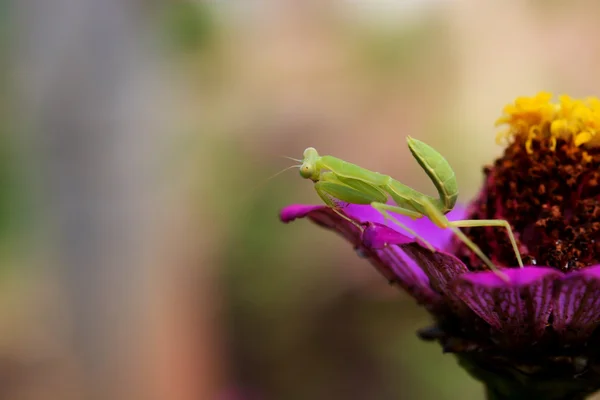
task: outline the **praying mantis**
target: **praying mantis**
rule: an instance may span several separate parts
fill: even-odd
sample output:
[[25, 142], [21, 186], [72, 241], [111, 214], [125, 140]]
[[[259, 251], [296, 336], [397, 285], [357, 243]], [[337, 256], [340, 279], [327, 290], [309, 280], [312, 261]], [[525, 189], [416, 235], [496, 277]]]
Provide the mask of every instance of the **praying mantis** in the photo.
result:
[[[361, 205], [370, 205], [382, 214], [386, 220], [390, 220], [435, 251], [434, 247], [389, 213], [396, 213], [415, 219], [426, 217], [440, 228], [449, 229], [492, 270], [498, 270], [493, 263], [474, 242], [465, 235], [459, 228], [464, 227], [504, 227], [507, 232], [520, 267], [524, 266], [510, 224], [505, 220], [495, 219], [450, 221], [445, 215], [453, 209], [458, 197], [458, 188], [454, 171], [444, 157], [430, 146], [409, 136], [407, 140], [409, 150], [435, 186], [440, 198], [428, 196], [386, 175], [371, 171], [332, 156], [320, 156], [315, 148], [310, 147], [305, 150], [299, 167], [302, 178], [313, 180], [316, 192], [325, 203], [344, 218], [349, 219], [339, 212], [340, 202]], [[387, 204], [391, 199], [396, 205]]]

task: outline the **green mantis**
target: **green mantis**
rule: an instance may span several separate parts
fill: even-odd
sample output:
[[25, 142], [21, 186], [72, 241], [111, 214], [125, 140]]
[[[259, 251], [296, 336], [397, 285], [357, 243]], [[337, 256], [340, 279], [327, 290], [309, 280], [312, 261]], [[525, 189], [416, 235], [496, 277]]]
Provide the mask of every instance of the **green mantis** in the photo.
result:
[[[408, 146], [413, 156], [430, 178], [437, 190], [440, 198], [435, 198], [419, 192], [386, 175], [371, 171], [331, 156], [320, 156], [314, 148], [310, 147], [304, 151], [300, 174], [303, 178], [312, 180], [317, 193], [326, 204], [336, 211], [341, 203], [370, 205], [381, 213], [386, 219], [392, 221], [425, 244], [434, 252], [434, 247], [389, 213], [391, 212], [407, 216], [413, 219], [428, 217], [437, 227], [449, 229], [485, 263], [492, 270], [498, 269], [476, 244], [467, 237], [459, 228], [464, 227], [502, 227], [506, 229], [520, 267], [524, 267], [510, 224], [505, 220], [471, 220], [449, 221], [445, 214], [454, 209], [458, 196], [458, 189], [454, 171], [442, 155], [430, 146], [418, 140], [407, 137]], [[390, 199], [397, 205], [387, 204]], [[347, 218], [337, 211], [341, 216]]]

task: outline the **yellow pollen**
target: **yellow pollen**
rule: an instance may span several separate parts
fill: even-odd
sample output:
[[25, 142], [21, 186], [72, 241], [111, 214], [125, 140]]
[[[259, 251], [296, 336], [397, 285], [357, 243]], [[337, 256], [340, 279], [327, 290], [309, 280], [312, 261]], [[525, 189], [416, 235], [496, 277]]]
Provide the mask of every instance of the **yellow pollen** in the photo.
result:
[[554, 151], [558, 139], [570, 141], [577, 147], [582, 146], [592, 147], [600, 145], [600, 100], [594, 97], [583, 99], [574, 99], [565, 95], [559, 97], [558, 102], [551, 103], [553, 95], [547, 92], [541, 92], [533, 97], [518, 97], [514, 103], [506, 106], [503, 111], [503, 115], [496, 121], [496, 126], [508, 125], [508, 128], [498, 133], [495, 139], [499, 144], [503, 142], [512, 142], [516, 139], [524, 140], [526, 149], [529, 153], [533, 153], [532, 144], [533, 140], [546, 141], [550, 149]]

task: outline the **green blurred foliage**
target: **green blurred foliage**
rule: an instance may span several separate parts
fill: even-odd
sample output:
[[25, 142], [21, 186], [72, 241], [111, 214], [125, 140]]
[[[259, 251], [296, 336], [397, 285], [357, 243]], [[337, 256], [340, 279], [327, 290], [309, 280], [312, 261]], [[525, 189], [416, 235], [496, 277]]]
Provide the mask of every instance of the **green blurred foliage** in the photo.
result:
[[[13, 143], [10, 136], [6, 134], [0, 134], [0, 186], [3, 190], [0, 190], [0, 242], [6, 246], [6, 242], [21, 229], [25, 216], [24, 203], [25, 205], [23, 181], [19, 171], [20, 161]], [[5, 247], [0, 245], [0, 248]]]
[[[14, 113], [12, 100], [13, 90], [9, 72], [9, 62], [12, 49], [9, 44], [9, 40], [12, 26], [11, 14], [12, 10], [7, 1], [0, 1], [0, 148], [0, 265], [6, 267], [7, 263], [1, 261], [7, 257], [12, 257], [24, 244], [21, 240], [27, 225], [30, 200], [26, 194], [26, 184], [23, 159], [17, 138], [16, 122], [13, 117]], [[0, 272], [6, 268], [0, 267]]]
[[169, 42], [177, 50], [188, 53], [205, 51], [214, 41], [217, 25], [209, 3], [196, 1], [184, 0], [170, 2], [165, 8], [163, 16]]
[[439, 69], [439, 65], [431, 62], [431, 53], [435, 52], [438, 57], [442, 56], [446, 58], [446, 68], [450, 63], [451, 57], [443, 44], [447, 41], [445, 21], [435, 14], [415, 22], [394, 25], [385, 29], [370, 25], [363, 27], [349, 26], [346, 35], [351, 47], [355, 48], [357, 56], [357, 63], [364, 66], [367, 74], [371, 79], [393, 80], [422, 77], [433, 69]]

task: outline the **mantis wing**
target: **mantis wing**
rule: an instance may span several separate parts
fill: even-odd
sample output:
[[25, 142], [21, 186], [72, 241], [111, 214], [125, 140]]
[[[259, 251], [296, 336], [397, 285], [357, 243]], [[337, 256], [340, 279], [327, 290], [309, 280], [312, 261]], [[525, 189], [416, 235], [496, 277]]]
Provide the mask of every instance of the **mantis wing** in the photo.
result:
[[336, 200], [351, 204], [361, 204], [366, 205], [375, 202], [379, 202], [383, 199], [384, 203], [387, 199], [387, 196], [378, 190], [369, 190], [365, 191], [348, 185], [342, 182], [328, 181], [320, 181], [315, 184], [315, 189], [319, 195], [329, 206], [338, 207], [339, 205], [333, 200]]
[[360, 179], [351, 178], [339, 176], [336, 176], [336, 179], [343, 184], [361, 193], [365, 196], [370, 198], [372, 200], [369, 202], [379, 202], [384, 203], [388, 200], [388, 196], [385, 191], [377, 186]]

